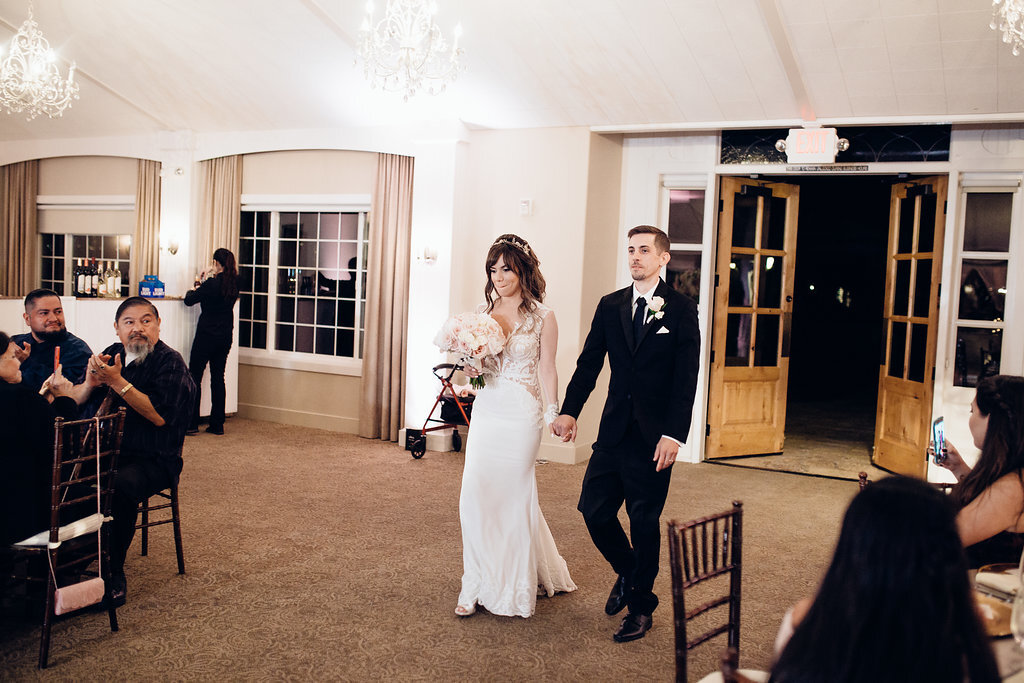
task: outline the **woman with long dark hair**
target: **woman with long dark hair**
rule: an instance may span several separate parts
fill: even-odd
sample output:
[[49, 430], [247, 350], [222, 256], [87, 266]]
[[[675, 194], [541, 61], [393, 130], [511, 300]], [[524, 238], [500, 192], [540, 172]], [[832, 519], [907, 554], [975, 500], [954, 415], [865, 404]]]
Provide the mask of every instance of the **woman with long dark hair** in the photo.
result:
[[770, 680], [777, 683], [875, 683], [885, 681], [927, 681], [931, 683], [994, 683], [1000, 680], [991, 646], [979, 620], [968, 577], [965, 555], [959, 539], [954, 508], [945, 495], [921, 480], [896, 475], [873, 483], [857, 494], [847, 510], [832, 561], [813, 602], [799, 610], [803, 615], [773, 668]]
[[485, 300], [477, 312], [486, 312], [499, 323], [506, 336], [505, 346], [497, 356], [485, 358], [483, 369], [487, 384], [477, 392], [468, 438], [459, 507], [462, 530], [464, 573], [455, 613], [463, 618], [474, 613], [478, 605], [497, 615], [529, 617], [534, 613], [537, 597], [576, 589], [541, 511], [535, 475], [535, 465], [544, 421], [551, 422], [556, 414], [558, 388], [555, 361], [557, 326], [553, 311], [543, 304], [545, 285], [536, 254], [524, 239], [507, 233], [492, 243], [485, 260]]
[[1023, 544], [1021, 534], [1024, 530], [1024, 377], [998, 375], [982, 379], [978, 384], [968, 423], [974, 446], [982, 451], [973, 469], [966, 464], [955, 446], [946, 440], [945, 460], [940, 458], [940, 464], [950, 470], [959, 481], [950, 494], [959, 511], [957, 521], [963, 543], [967, 548], [969, 563], [973, 567], [995, 562], [1018, 562]]
[[226, 391], [224, 377], [227, 358], [232, 344], [233, 328], [233, 307], [238, 297], [237, 268], [234, 254], [229, 249], [219, 248], [213, 253], [213, 264], [200, 278], [193, 290], [186, 293], [184, 303], [189, 306], [200, 303], [201, 311], [190, 355], [189, 368], [197, 388], [192, 419], [187, 433], [193, 434], [198, 432], [199, 410], [202, 378], [208, 363], [210, 367], [211, 410], [207, 432], [220, 435], [224, 433]]

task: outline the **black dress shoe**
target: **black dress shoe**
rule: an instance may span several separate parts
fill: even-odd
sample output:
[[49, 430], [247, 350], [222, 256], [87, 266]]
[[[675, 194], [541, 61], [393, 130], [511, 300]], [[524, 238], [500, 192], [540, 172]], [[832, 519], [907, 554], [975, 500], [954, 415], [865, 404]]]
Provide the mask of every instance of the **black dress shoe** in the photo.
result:
[[627, 642], [643, 638], [646, 633], [652, 626], [652, 616], [637, 613], [629, 612], [622, 622], [618, 630], [614, 633], [613, 638], [616, 642]]
[[609, 616], [617, 614], [626, 606], [628, 598], [628, 588], [625, 576], [619, 575], [613, 587], [606, 603], [605, 610]]
[[126, 579], [123, 572], [118, 572], [111, 575], [106, 595], [106, 603], [110, 606], [115, 608], [123, 606], [126, 602]]
[[222, 426], [216, 426], [210, 425], [204, 430], [208, 433], [219, 435], [224, 435], [224, 430]]

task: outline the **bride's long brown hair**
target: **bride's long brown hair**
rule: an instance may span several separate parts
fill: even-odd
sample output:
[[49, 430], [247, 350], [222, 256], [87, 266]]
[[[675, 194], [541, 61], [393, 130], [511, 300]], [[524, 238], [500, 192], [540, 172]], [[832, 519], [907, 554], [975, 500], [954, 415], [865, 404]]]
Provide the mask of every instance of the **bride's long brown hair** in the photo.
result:
[[484, 292], [487, 303], [487, 312], [493, 310], [495, 299], [492, 295], [495, 289], [491, 277], [491, 269], [500, 258], [518, 276], [522, 302], [519, 307], [521, 313], [527, 313], [536, 308], [537, 303], [543, 302], [546, 291], [546, 282], [539, 268], [539, 260], [533, 250], [525, 240], [513, 234], [503, 234], [496, 239], [489, 249], [485, 264], [486, 283]]

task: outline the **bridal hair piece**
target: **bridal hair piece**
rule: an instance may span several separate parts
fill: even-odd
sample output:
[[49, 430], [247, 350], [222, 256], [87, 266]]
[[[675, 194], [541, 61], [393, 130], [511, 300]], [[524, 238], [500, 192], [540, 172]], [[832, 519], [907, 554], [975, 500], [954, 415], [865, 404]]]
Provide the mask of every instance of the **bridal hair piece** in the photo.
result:
[[513, 236], [505, 237], [503, 236], [496, 240], [492, 245], [505, 244], [518, 248], [519, 250], [528, 255], [531, 253], [530, 248], [527, 244], [518, 240]]
[[504, 265], [517, 275], [522, 299], [519, 312], [524, 315], [533, 311], [538, 303], [543, 302], [546, 289], [546, 283], [539, 267], [539, 259], [526, 240], [512, 233], [507, 233], [498, 236], [489, 248], [484, 265], [484, 271], [487, 278], [484, 290], [484, 294], [487, 304], [485, 312], [490, 312], [495, 302], [495, 286], [491, 279], [491, 269], [495, 266], [499, 259], [503, 259]]

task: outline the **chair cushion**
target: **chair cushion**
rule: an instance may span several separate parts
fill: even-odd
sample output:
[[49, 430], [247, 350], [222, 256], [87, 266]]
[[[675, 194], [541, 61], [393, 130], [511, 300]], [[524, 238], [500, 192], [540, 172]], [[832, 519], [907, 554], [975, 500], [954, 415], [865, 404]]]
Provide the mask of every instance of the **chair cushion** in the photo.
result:
[[98, 531], [104, 522], [112, 521], [112, 517], [104, 517], [98, 512], [61, 526], [58, 531], [58, 541], [55, 545], [49, 543], [50, 530], [47, 529], [12, 545], [17, 546], [47, 546], [52, 549], [59, 546], [61, 542], [67, 541], [84, 535]]

